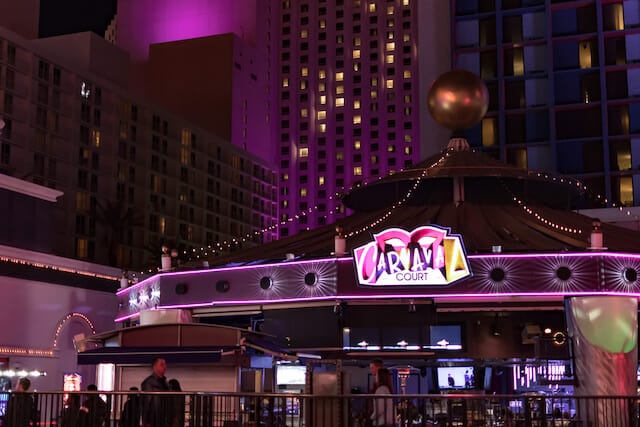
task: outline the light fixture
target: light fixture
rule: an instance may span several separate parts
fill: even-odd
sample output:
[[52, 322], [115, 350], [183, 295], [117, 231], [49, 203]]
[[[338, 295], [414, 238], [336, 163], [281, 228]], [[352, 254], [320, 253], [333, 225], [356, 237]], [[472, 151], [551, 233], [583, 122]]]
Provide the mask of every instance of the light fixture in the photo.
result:
[[408, 312], [411, 313], [415, 313], [416, 311], [416, 306], [414, 301], [410, 299], [408, 307]]
[[493, 322], [491, 325], [490, 330], [492, 335], [497, 337], [501, 335], [501, 326], [499, 322], [499, 314], [497, 313], [496, 312], [495, 317]]
[[225, 280], [220, 280], [216, 282], [216, 288], [217, 292], [223, 293], [227, 292], [230, 288], [230, 284], [229, 281]]
[[316, 273], [311, 272], [304, 275], [304, 281], [307, 286], [314, 286], [317, 282], [317, 277]]
[[267, 290], [272, 286], [273, 282], [271, 278], [272, 277], [265, 276], [260, 279], [260, 286], [263, 290]]

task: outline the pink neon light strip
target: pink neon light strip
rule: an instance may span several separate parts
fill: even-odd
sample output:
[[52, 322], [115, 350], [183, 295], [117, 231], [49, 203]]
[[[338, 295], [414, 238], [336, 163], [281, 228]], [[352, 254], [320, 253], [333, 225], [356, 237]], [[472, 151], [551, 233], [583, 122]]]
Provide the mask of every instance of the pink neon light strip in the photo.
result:
[[327, 258], [311, 260], [291, 261], [284, 261], [275, 263], [256, 265], [248, 265], [229, 267], [216, 268], [201, 270], [193, 270], [176, 272], [160, 273], [144, 280], [132, 286], [118, 291], [115, 295], [121, 295], [144, 285], [150, 281], [157, 280], [162, 277], [189, 275], [210, 274], [220, 272], [246, 270], [252, 270], [277, 266], [300, 265], [316, 263], [341, 262], [352, 262], [352, 257], [346, 257], [338, 258], [334, 257], [332, 258]]
[[[115, 294], [118, 296], [133, 290], [150, 282], [158, 280], [162, 277], [187, 275], [210, 274], [219, 272], [266, 268], [275, 266], [294, 265], [299, 265], [313, 263], [336, 262], [353, 262], [353, 257], [343, 257], [341, 258], [325, 258], [323, 259], [273, 263], [269, 264], [231, 267], [225, 267], [214, 269], [183, 271], [179, 272], [161, 273], [155, 275], [127, 288], [120, 290]], [[467, 259], [504, 258], [520, 258], [524, 259], [529, 258], [568, 257], [582, 257], [587, 256], [592, 257], [596, 256], [607, 257], [624, 257], [640, 259], [640, 254], [621, 253], [611, 252], [587, 252], [573, 253], [564, 252], [560, 253], [522, 254], [506, 254], [502, 253], [478, 255], [469, 255]]]

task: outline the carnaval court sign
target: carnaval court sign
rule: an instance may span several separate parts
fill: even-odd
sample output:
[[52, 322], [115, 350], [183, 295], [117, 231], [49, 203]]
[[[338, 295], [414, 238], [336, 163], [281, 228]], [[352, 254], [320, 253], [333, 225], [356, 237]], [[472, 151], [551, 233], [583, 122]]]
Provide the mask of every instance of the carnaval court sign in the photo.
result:
[[374, 241], [354, 249], [354, 258], [359, 284], [367, 286], [409, 286], [432, 285], [447, 285], [472, 275], [462, 241], [459, 235], [450, 234], [450, 229], [431, 225], [416, 228], [411, 232], [398, 228], [391, 228], [373, 235]]

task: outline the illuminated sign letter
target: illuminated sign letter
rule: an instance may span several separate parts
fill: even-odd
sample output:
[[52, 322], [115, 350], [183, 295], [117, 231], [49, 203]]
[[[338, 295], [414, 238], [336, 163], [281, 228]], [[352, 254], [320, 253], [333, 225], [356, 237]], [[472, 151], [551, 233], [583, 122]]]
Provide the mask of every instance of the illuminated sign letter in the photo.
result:
[[369, 286], [395, 286], [446, 285], [472, 275], [461, 238], [457, 235], [450, 234], [448, 229], [435, 226], [421, 226], [409, 232], [399, 228], [391, 228], [374, 235], [373, 241], [354, 249], [354, 258], [359, 284]]

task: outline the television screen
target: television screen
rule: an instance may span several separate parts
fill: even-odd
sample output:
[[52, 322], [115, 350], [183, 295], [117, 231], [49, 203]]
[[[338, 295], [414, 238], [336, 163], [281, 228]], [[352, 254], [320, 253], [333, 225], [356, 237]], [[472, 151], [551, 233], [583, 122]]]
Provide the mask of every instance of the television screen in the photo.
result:
[[474, 368], [471, 366], [466, 366], [462, 367], [437, 367], [437, 381], [439, 389], [474, 389], [476, 380], [474, 374]]
[[276, 365], [276, 383], [278, 386], [299, 385], [305, 385], [306, 379], [306, 366], [298, 365]]
[[425, 347], [431, 350], [440, 350], [457, 351], [462, 350], [462, 329], [461, 325], [431, 325], [429, 328], [429, 345]]

